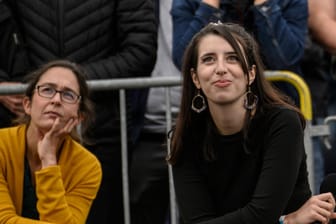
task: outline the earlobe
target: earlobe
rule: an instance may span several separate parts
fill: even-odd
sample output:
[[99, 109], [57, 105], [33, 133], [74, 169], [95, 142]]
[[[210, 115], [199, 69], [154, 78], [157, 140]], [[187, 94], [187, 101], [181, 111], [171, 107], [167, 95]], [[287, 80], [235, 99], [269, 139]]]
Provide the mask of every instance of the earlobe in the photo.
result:
[[201, 88], [199, 82], [197, 75], [194, 69], [192, 68], [190, 71], [191, 77], [193, 82], [197, 89], [200, 89]]
[[25, 113], [29, 115], [31, 114], [31, 101], [28, 97], [24, 97], [22, 102]]
[[250, 85], [254, 82], [256, 75], [256, 66], [254, 65], [253, 64], [249, 72], [249, 85]]

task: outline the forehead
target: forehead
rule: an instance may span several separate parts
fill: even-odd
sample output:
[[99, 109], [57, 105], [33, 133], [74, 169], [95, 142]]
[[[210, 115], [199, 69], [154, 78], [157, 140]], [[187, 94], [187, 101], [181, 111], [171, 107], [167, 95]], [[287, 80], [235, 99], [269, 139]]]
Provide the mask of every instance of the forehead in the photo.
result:
[[66, 87], [75, 90], [79, 90], [79, 85], [76, 76], [70, 69], [62, 67], [53, 67], [49, 69], [40, 77], [40, 79], [37, 84], [41, 84], [48, 83], [54, 84], [58, 87]]
[[220, 51], [226, 51], [233, 52], [234, 50], [230, 43], [225, 39], [222, 37], [218, 35], [212, 34], [208, 34], [206, 35], [200, 39], [198, 50], [199, 55], [201, 55], [203, 53], [215, 52]]

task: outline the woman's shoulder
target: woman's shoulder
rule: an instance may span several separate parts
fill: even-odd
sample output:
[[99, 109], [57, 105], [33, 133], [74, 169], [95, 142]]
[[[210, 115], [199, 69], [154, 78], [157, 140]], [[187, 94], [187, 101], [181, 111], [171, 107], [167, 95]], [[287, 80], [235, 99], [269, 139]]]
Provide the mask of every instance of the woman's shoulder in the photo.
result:
[[18, 147], [25, 143], [25, 137], [26, 125], [20, 125], [16, 126], [3, 128], [0, 128], [0, 144], [2, 145], [7, 144], [11, 144], [13, 148], [14, 147]]
[[24, 125], [16, 125], [18, 126], [4, 127], [0, 128], [0, 133], [4, 135], [8, 135], [17, 134], [18, 132], [25, 131], [25, 127], [27, 126]]
[[276, 118], [280, 119], [285, 118], [299, 118], [299, 116], [298, 112], [291, 108], [283, 106], [270, 106], [272, 107], [263, 110], [262, 115], [262, 116], [270, 118]]
[[258, 116], [257, 114], [254, 124], [259, 124], [263, 123], [268, 127], [276, 125], [285, 125], [289, 127], [290, 126], [298, 126], [303, 127], [301, 122], [299, 113], [293, 109], [287, 107], [281, 106], [272, 106], [272, 107], [262, 110], [264, 111], [259, 111]]

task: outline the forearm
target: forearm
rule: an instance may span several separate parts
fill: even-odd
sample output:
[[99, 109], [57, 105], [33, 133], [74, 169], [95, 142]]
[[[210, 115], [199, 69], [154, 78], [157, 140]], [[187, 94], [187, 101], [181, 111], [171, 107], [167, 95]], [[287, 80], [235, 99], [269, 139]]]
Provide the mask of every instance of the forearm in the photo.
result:
[[0, 224], [15, 224], [19, 223], [30, 224], [53, 224], [53, 223], [41, 221], [25, 218], [15, 215], [14, 215], [9, 218], [8, 216], [8, 220], [6, 217], [1, 217], [0, 220]]
[[62, 179], [61, 171], [59, 166], [52, 166], [54, 167], [49, 167], [36, 172], [35, 176], [36, 178], [36, 192], [38, 200], [37, 204], [37, 208], [40, 216], [40, 220], [44, 221], [48, 221], [54, 223], [62, 224], [83, 223], [86, 217], [86, 214], [78, 213], [75, 216], [74, 209], [71, 209], [70, 204], [66, 198], [66, 193]]
[[336, 26], [336, 2], [332, 0], [321, 1], [315, 0], [309, 0], [309, 12], [310, 16], [308, 21], [310, 30], [313, 36], [321, 45], [325, 47], [327, 51], [331, 52], [332, 54], [336, 54], [336, 41], [334, 37], [336, 36], [336, 30], [334, 29]]
[[307, 32], [307, 21], [308, 15], [306, 2], [301, 1], [297, 1], [288, 5], [286, 10], [284, 10], [278, 5], [276, 1], [269, 0], [264, 4], [253, 7], [254, 16], [255, 16], [256, 35], [262, 51], [265, 56], [266, 63], [269, 69], [282, 69], [297, 64], [301, 58], [304, 51], [305, 39]]
[[[172, 51], [173, 55], [173, 60], [175, 64], [178, 68], [181, 68], [182, 60], [185, 49], [194, 35], [202, 29], [206, 25], [210, 22], [218, 22], [222, 17], [224, 11], [217, 8], [210, 4], [203, 2], [198, 3], [192, 2], [187, 4], [186, 1], [174, 0], [172, 8], [173, 30], [173, 47]], [[190, 4], [195, 4], [191, 7]], [[196, 9], [192, 8], [193, 7], [197, 7]]]
[[48, 222], [41, 221], [25, 218], [21, 216], [17, 213], [21, 210], [19, 208], [15, 208], [14, 201], [16, 201], [12, 198], [10, 193], [7, 187], [8, 183], [3, 176], [1, 172], [0, 175], [0, 224], [15, 224], [19, 223], [30, 224], [52, 224]]
[[202, 0], [202, 2], [211, 6], [215, 8], [219, 8], [220, 4], [220, 0]]
[[254, 0], [254, 5], [260, 5], [266, 2], [268, 0]]

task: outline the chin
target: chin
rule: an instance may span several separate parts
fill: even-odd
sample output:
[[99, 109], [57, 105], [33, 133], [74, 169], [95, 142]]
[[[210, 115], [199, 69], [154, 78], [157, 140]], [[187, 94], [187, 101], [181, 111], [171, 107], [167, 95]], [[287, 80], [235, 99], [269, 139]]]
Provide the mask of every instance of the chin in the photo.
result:
[[39, 124], [38, 126], [40, 130], [45, 131], [47, 131], [51, 129], [53, 125], [53, 121], [47, 121], [49, 122], [44, 122]]

